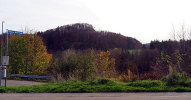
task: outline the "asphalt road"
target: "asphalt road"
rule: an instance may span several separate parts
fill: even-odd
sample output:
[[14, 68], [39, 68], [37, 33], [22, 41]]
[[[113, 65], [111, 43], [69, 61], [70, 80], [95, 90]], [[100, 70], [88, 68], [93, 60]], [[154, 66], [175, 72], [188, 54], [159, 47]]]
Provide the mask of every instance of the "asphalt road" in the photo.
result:
[[182, 93], [169, 92], [165, 93], [33, 93], [15, 94], [0, 94], [0, 100], [191, 100], [191, 93]]
[[[34, 85], [43, 84], [43, 82], [40, 82], [28, 81], [14, 80], [7, 80], [7, 86], [21, 86]], [[1, 86], [4, 86], [5, 82], [4, 80], [5, 79], [1, 80]], [[0, 100], [1, 100], [1, 99], [0, 98]]]

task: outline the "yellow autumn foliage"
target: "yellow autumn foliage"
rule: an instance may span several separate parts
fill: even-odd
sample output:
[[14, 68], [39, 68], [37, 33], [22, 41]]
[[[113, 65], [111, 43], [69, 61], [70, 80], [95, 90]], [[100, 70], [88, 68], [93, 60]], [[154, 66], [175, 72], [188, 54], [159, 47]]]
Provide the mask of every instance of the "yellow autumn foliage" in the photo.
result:
[[41, 37], [40, 37], [35, 34], [26, 34], [22, 35], [10, 35], [9, 40], [9, 51], [8, 55], [10, 56], [10, 64], [8, 67], [8, 71], [9, 73], [20, 74], [28, 74], [39, 75], [46, 74], [47, 68], [50, 66], [50, 62], [52, 58], [52, 55], [47, 53], [46, 46], [44, 45], [42, 40]]
[[110, 58], [109, 55], [110, 57], [110, 52], [108, 51], [104, 52], [106, 51], [100, 51], [102, 52], [98, 53], [96, 61], [96, 75], [99, 77], [104, 77], [108, 78], [115, 77], [116, 72], [115, 67], [115, 58]]

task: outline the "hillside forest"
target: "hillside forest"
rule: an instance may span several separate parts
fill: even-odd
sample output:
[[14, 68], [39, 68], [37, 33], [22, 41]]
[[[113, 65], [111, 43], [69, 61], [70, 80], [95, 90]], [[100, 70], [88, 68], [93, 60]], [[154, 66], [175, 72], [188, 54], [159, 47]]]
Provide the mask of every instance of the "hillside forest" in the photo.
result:
[[160, 79], [165, 76], [169, 74], [173, 70], [177, 70], [179, 73], [186, 72], [188, 76], [191, 76], [191, 40], [183, 37], [178, 40], [170, 40], [160, 41], [156, 40], [152, 41], [148, 44], [143, 44], [134, 38], [121, 35], [122, 34], [106, 31], [96, 31], [92, 25], [85, 23], [75, 23], [77, 24], [66, 25], [62, 26], [42, 32], [36, 32], [35, 34], [27, 33], [23, 35], [15, 35], [13, 34], [9, 35], [9, 49], [8, 54], [10, 57], [10, 64], [8, 67], [8, 73], [16, 74], [39, 75], [45, 75], [54, 77], [55, 80], [78, 80], [85, 81], [94, 79], [99, 78], [108, 78], [113, 79], [118, 81], [139, 80], [152, 79], [150, 80]]

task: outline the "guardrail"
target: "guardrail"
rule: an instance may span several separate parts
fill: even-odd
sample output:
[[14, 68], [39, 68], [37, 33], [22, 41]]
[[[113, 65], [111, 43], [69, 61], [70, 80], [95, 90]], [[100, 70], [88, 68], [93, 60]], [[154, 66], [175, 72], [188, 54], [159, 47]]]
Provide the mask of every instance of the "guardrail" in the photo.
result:
[[39, 79], [50, 80], [51, 78], [52, 77], [46, 76], [39, 76], [31, 75], [27, 75], [13, 74], [8, 74], [7, 76], [17, 77], [22, 78], [28, 78]]

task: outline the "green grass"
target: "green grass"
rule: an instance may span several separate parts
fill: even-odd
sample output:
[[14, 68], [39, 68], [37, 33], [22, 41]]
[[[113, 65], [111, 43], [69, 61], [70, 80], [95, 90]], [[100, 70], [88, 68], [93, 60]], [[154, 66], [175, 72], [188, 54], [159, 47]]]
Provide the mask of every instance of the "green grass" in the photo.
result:
[[137, 53], [139, 55], [141, 51], [142, 50], [128, 50], [129, 54], [131, 54], [132, 55]]
[[99, 80], [89, 81], [91, 82], [72, 81], [68, 81], [52, 83], [48, 83], [40, 85], [26, 86], [20, 86], [14, 87], [16, 86], [11, 86], [6, 88], [4, 87], [0, 87], [0, 93], [77, 93], [86, 92], [90, 93], [95, 92], [191, 92], [191, 85], [187, 86], [188, 87], [179, 86], [169, 87], [165, 85], [165, 84], [158, 80], [153, 80], [155, 81], [149, 80], [140, 81], [128, 82], [116, 82], [111, 80], [103, 79], [97, 79]]

